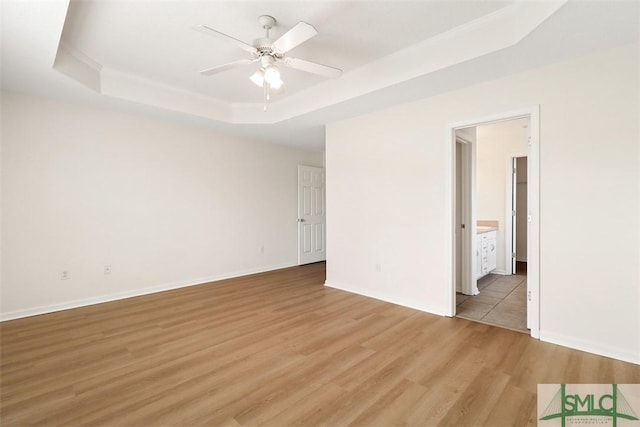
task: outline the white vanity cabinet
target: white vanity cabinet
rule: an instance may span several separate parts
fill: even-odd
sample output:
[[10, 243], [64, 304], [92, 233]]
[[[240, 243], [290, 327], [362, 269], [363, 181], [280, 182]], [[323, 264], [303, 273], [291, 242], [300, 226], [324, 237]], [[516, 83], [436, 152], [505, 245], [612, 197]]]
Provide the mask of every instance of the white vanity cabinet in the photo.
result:
[[496, 249], [497, 234], [497, 230], [492, 230], [488, 231], [479, 231], [476, 238], [476, 277], [479, 278], [484, 276], [496, 269], [497, 263], [497, 247]]

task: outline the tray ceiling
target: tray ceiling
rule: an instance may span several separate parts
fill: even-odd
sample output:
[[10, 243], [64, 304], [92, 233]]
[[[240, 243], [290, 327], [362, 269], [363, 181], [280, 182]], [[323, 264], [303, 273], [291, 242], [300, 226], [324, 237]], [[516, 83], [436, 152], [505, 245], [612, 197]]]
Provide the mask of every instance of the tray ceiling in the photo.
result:
[[[638, 40], [638, 2], [567, 1], [310, 1], [115, 1], [101, 0], [30, 2], [7, 0], [2, 2], [2, 89], [46, 95], [190, 122], [265, 140], [310, 148], [323, 148], [324, 123], [426, 96], [592, 51]], [[228, 42], [193, 30], [202, 23], [249, 43], [265, 34], [256, 20], [260, 14], [273, 15], [278, 21], [271, 34], [275, 39], [301, 20], [312, 24], [320, 34], [291, 51], [292, 56], [341, 68], [344, 74], [334, 81], [296, 70], [281, 68], [287, 91], [271, 100], [267, 113], [262, 112], [262, 91], [248, 80], [254, 66], [205, 77], [198, 70], [245, 58], [247, 54]]]

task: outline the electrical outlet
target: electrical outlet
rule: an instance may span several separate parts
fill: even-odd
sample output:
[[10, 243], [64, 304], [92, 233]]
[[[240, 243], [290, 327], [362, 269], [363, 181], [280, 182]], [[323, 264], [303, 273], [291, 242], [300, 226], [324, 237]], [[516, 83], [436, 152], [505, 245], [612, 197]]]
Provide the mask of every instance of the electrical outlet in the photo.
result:
[[264, 246], [261, 246], [260, 249], [260, 253], [263, 254], [264, 254], [265, 250]]
[[377, 272], [381, 272], [382, 269], [381, 264], [382, 263], [377, 262], [375, 265], [375, 267]]
[[104, 275], [110, 275], [112, 270], [111, 271], [111, 266], [109, 265], [105, 265], [104, 268]]
[[60, 279], [63, 280], [69, 280], [70, 278], [70, 272], [66, 270], [60, 273]]

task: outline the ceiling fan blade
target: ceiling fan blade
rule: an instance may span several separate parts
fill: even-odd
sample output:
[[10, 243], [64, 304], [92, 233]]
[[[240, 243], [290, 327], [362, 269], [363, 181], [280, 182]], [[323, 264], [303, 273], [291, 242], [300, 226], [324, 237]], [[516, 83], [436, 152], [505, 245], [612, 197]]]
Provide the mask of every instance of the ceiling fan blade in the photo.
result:
[[300, 59], [288, 57], [284, 57], [283, 61], [285, 65], [291, 68], [319, 75], [330, 78], [337, 78], [342, 74], [342, 70], [337, 68]]
[[217, 66], [202, 70], [199, 72], [203, 75], [211, 75], [219, 73], [230, 69], [237, 68], [247, 65], [257, 61], [257, 59], [244, 59]]
[[236, 44], [237, 46], [246, 51], [253, 54], [258, 54], [257, 48], [253, 46], [244, 42], [233, 37], [218, 31], [212, 28], [205, 25], [198, 25], [195, 29], [206, 34], [213, 35], [225, 40], [230, 41]]
[[283, 54], [299, 45], [318, 34], [315, 28], [309, 24], [304, 22], [300, 22], [279, 38], [272, 44], [272, 48], [282, 54]]

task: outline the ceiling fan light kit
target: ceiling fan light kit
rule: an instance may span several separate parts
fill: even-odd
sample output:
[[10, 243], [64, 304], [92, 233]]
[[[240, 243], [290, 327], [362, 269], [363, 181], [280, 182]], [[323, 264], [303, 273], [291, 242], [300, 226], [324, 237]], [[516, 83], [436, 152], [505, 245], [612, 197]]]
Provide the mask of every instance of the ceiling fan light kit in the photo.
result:
[[269, 65], [269, 66], [265, 68], [264, 75], [264, 80], [266, 80], [269, 84], [273, 84], [280, 81], [280, 74], [278, 70], [275, 66], [271, 65]]
[[269, 32], [276, 23], [276, 19], [269, 15], [261, 15], [257, 20], [266, 32], [266, 37], [254, 40], [253, 45], [244, 42], [205, 25], [200, 25], [197, 29], [206, 33], [227, 40], [253, 55], [250, 59], [244, 59], [206, 69], [199, 71], [203, 75], [211, 75], [252, 64], [259, 61], [261, 67], [248, 78], [255, 84], [263, 88], [264, 111], [266, 111], [266, 105], [271, 93], [281, 93], [285, 89], [277, 64], [281, 64], [287, 67], [330, 78], [336, 78], [341, 75], [342, 70], [322, 64], [286, 56], [287, 52], [315, 36], [317, 32], [313, 26], [305, 22], [300, 22], [275, 41], [269, 37]]

